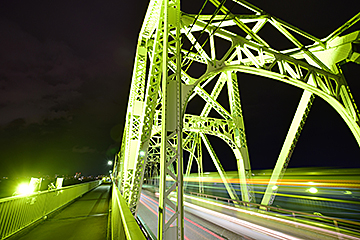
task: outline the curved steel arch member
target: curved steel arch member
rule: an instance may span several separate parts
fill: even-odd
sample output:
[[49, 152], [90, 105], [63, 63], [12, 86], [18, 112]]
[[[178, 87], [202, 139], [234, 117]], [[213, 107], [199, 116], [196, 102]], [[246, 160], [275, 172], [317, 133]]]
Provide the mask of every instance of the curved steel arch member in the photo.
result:
[[[253, 74], [277, 80], [304, 89], [303, 94], [280, 153], [265, 194], [261, 204], [271, 204], [275, 195], [277, 183], [285, 171], [310, 109], [315, 96], [321, 97], [337, 111], [351, 130], [360, 146], [360, 115], [340, 67], [341, 63], [348, 61], [360, 63], [360, 53], [357, 47], [360, 43], [360, 31], [343, 36], [341, 34], [360, 19], [360, 13], [324, 39], [319, 39], [267, 13], [243, 0], [224, 1], [210, 0], [217, 10], [211, 15], [193, 15], [180, 12], [180, 0], [151, 0], [139, 35], [122, 143], [114, 171], [117, 175], [119, 187], [132, 212], [136, 213], [148, 157], [160, 162], [159, 209], [158, 238], [183, 239], [183, 166], [182, 155], [183, 149], [194, 152], [199, 142], [203, 141], [220, 173], [222, 166], [205, 134], [214, 135], [223, 139], [234, 152], [238, 167], [242, 200], [249, 201], [253, 199], [249, 182], [251, 175], [250, 161], [247, 147], [244, 122], [236, 73], [240, 72]], [[277, 50], [258, 34], [265, 25], [269, 25], [293, 43], [294, 48], [286, 50]], [[198, 116], [185, 114], [187, 105], [197, 95], [206, 102], [204, 108]], [[221, 90], [227, 86], [230, 111], [226, 110], [217, 99]], [[230, 12], [234, 3], [245, 9], [246, 14]], [[170, 208], [174, 211], [168, 221], [164, 219], [165, 208]], [[212, 109], [222, 117], [217, 119], [207, 117]], [[205, 88], [211, 81], [216, 82], [210, 94]], [[298, 35], [311, 41], [312, 45], [304, 45]], [[171, 192], [175, 192], [176, 203], [170, 202]], [[225, 53], [219, 56], [216, 49], [225, 48]], [[173, 184], [167, 187], [166, 178], [172, 178]], [[195, 135], [188, 134], [186, 139], [182, 138], [189, 132]], [[226, 182], [225, 174], [222, 181]], [[229, 186], [229, 196], [232, 191]]]

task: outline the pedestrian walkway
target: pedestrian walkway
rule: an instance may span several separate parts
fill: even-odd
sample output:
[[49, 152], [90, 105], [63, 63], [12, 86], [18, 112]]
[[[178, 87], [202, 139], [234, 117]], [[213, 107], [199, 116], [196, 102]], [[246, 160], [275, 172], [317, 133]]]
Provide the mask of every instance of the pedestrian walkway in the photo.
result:
[[91, 240], [106, 240], [107, 236], [108, 218], [109, 202], [111, 194], [110, 187], [112, 185], [101, 185], [83, 196], [64, 209], [49, 218], [31, 230], [25, 235], [18, 238], [20, 240], [78, 240], [82, 239]]

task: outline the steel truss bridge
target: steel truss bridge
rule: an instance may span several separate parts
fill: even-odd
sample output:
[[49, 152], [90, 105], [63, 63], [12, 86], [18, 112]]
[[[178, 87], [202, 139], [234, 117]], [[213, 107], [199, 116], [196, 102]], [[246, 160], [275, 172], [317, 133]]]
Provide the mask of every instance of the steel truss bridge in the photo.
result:
[[[302, 89], [303, 93], [262, 199], [261, 205], [271, 205], [275, 198], [278, 181], [283, 177], [315, 97], [321, 98], [337, 111], [350, 129], [360, 146], [360, 115], [348, 85], [341, 70], [341, 64], [349, 61], [360, 63], [360, 30], [343, 36], [346, 30], [360, 20], [360, 12], [325, 38], [320, 39], [278, 18], [243, 0], [206, 0], [198, 14], [188, 14], [181, 11], [180, 0], [151, 0], [148, 7], [139, 35], [121, 147], [117, 155], [113, 172], [119, 189], [133, 215], [137, 214], [142, 186], [147, 170], [159, 173], [159, 196], [158, 239], [165, 239], [169, 235], [173, 239], [184, 239], [184, 177], [189, 176], [193, 163], [197, 166], [199, 177], [203, 177], [203, 152], [202, 145], [206, 148], [231, 199], [251, 203], [255, 202], [251, 179], [251, 161], [249, 157], [245, 128], [238, 83], [238, 74], [245, 73], [260, 76], [279, 81]], [[215, 153], [216, 146], [212, 146], [207, 135], [216, 136], [224, 141], [231, 149], [236, 159], [241, 196], [238, 196], [229, 182], [222, 166], [222, 160]], [[293, 48], [279, 51], [269, 44], [266, 37], [258, 35], [265, 26], [270, 26], [286, 38], [293, 44]], [[187, 105], [198, 96], [206, 102], [199, 115], [187, 114]], [[229, 111], [218, 101], [220, 92], [227, 87]], [[203, 14], [203, 9], [206, 4], [214, 5], [214, 14]], [[187, 151], [190, 156], [184, 169], [183, 151]], [[170, 218], [165, 218], [165, 211], [168, 207], [174, 210]], [[243, 8], [243, 12], [232, 12], [233, 5]], [[216, 111], [221, 118], [209, 117], [210, 111]], [[214, 86], [210, 92], [204, 89], [211, 81]], [[170, 200], [170, 193], [176, 193], [176, 203]], [[302, 44], [304, 38], [312, 44]], [[204, 191], [200, 183], [199, 192]], [[220, 55], [219, 50], [226, 53]]]

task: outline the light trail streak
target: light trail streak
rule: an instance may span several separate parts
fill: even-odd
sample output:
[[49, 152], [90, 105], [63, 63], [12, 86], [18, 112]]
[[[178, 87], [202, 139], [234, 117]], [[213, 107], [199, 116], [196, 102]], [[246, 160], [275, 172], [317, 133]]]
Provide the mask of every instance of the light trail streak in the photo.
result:
[[198, 224], [185, 217], [184, 219], [190, 223], [198, 227], [204, 231], [217, 238], [218, 239], [223, 240], [225, 239], [221, 237], [212, 232]]
[[158, 216], [158, 213], [155, 211], [148, 205], [142, 200], [139, 201], [149, 210], [157, 216]]
[[[353, 201], [341, 199], [335, 199], [320, 197], [305, 196], [299, 195], [295, 195], [280, 193], [279, 192], [275, 194], [278, 196], [288, 197], [291, 198], [306, 199], [322, 201], [332, 202], [347, 203], [351, 204], [360, 205], [360, 202]], [[262, 194], [263, 196], [264, 192], [254, 191], [254, 193]]]
[[[251, 215], [269, 219], [280, 222], [282, 222], [293, 225], [297, 227], [302, 227], [306, 229], [311, 229], [318, 232], [321, 232], [327, 235], [334, 236], [342, 237], [348, 239], [360, 240], [360, 239], [352, 236], [336, 232], [308, 225], [280, 218], [275, 217], [262, 214], [246, 210], [229, 206], [214, 202], [189, 196], [184, 196], [185, 198], [189, 198], [194, 200], [221, 207], [222, 208], [226, 208], [235, 211], [240, 212]], [[185, 206], [188, 206], [195, 209], [203, 209], [199, 211], [206, 211], [210, 214], [214, 213], [219, 216], [223, 216], [233, 222], [238, 220], [241, 226], [240, 222], [247, 224], [253, 225], [256, 229], [260, 229], [264, 228], [264, 231], [276, 234], [280, 234], [279, 237], [285, 235], [290, 238], [278, 238], [281, 239], [298, 239], [282, 233], [269, 229], [259, 226], [255, 224], [244, 221], [227, 215], [210, 210], [206, 209], [190, 203], [184, 202]], [[248, 227], [251, 228], [253, 227]]]
[[234, 217], [211, 210], [186, 202], [184, 202], [184, 205], [198, 210], [223, 219], [237, 224], [244, 227], [248, 228], [275, 238], [282, 240], [300, 240], [299, 238], [293, 237], [283, 233], [266, 228], [246, 221], [238, 219]]
[[[185, 217], [183, 218], [189, 223], [194, 225], [204, 231], [211, 235], [220, 240], [225, 240], [225, 239], [212, 232], [198, 224], [189, 219]], [[158, 206], [158, 202], [157, 202], [149, 197], [145, 195], [141, 195], [147, 200], [151, 202], [150, 203], [152, 202], [153, 205]], [[173, 213], [175, 211], [167, 207], [165, 208]], [[153, 213], [156, 211], [152, 210]], [[143, 202], [141, 199], [140, 202]], [[156, 214], [157, 216], [157, 213]]]
[[[331, 187], [352, 188], [360, 188], [360, 180], [356, 179], [316, 179], [306, 178], [300, 179], [288, 177], [283, 179], [277, 183], [277, 185], [292, 186], [307, 186], [315, 184], [321, 187]], [[188, 177], [184, 178], [184, 182], [193, 182], [197, 183], [200, 180], [205, 183], [205, 182], [212, 183], [222, 183], [221, 178], [217, 177]], [[250, 184], [257, 185], [268, 185], [270, 179], [263, 179], [265, 178], [256, 179], [255, 177], [248, 181]], [[228, 178], [228, 183], [239, 184], [240, 180], [239, 178], [234, 178], [230, 177], [231, 173], [229, 173]], [[313, 184], [309, 184], [310, 181]], [[261, 177], [260, 175], [256, 177]]]

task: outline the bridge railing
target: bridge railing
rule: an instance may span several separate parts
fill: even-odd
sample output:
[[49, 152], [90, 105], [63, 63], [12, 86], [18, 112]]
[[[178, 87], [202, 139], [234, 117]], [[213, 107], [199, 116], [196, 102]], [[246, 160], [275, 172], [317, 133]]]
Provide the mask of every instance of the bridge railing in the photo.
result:
[[140, 228], [136, 220], [132, 214], [130, 210], [122, 196], [117, 186], [113, 182], [112, 193], [111, 219], [111, 239], [115, 239], [138, 240], [144, 240], [146, 239], [143, 232]]
[[43, 219], [46, 219], [49, 214], [91, 190], [100, 185], [102, 181], [91, 181], [93, 182], [84, 183], [46, 191], [39, 192], [24, 196], [22, 195], [0, 199], [0, 239], [4, 239], [9, 237], [29, 226]]

